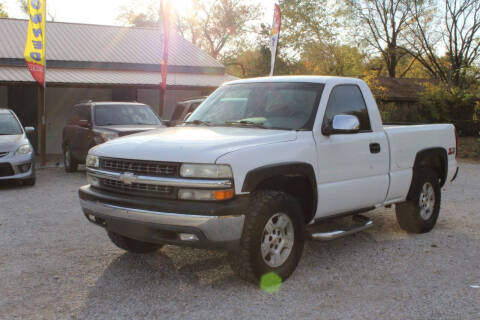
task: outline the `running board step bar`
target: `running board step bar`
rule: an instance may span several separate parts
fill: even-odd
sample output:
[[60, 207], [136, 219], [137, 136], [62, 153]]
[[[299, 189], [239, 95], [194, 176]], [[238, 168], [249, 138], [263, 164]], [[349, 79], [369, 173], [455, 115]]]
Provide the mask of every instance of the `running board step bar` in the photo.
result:
[[313, 225], [308, 227], [307, 229], [310, 234], [310, 237], [314, 240], [320, 240], [325, 241], [332, 240], [344, 237], [367, 229], [373, 226], [373, 221], [366, 217], [361, 215], [352, 216], [352, 221], [351, 226], [338, 227], [337, 226], [329, 230], [318, 232], [320, 231], [313, 231], [317, 225]]

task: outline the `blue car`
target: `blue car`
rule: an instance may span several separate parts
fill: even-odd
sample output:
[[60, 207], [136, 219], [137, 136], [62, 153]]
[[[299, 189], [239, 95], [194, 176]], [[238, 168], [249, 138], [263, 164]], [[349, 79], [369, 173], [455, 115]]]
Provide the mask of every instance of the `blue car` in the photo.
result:
[[23, 127], [18, 118], [12, 110], [6, 109], [0, 109], [0, 181], [5, 180], [12, 180], [21, 182], [25, 185], [35, 185], [35, 174], [34, 155], [33, 148], [27, 136], [35, 131], [33, 127]]

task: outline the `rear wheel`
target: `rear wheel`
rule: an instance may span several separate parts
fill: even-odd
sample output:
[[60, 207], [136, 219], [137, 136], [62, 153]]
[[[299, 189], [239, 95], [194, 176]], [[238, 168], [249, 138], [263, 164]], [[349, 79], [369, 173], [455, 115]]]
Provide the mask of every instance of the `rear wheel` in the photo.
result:
[[277, 191], [266, 190], [257, 192], [252, 199], [252, 209], [246, 217], [240, 249], [230, 253], [230, 264], [235, 273], [244, 279], [258, 284], [264, 276], [273, 276], [285, 281], [295, 269], [302, 255], [305, 239], [305, 225], [301, 208], [296, 199], [287, 194]]
[[107, 231], [107, 233], [112, 242], [118, 247], [126, 251], [133, 253], [148, 253], [153, 252], [161, 248], [164, 245], [151, 243], [141, 241], [126, 237], [110, 231]]
[[396, 214], [398, 223], [402, 229], [412, 233], [423, 233], [431, 231], [435, 225], [439, 215], [441, 195], [441, 191], [437, 174], [432, 170], [428, 168], [420, 168], [415, 172], [411, 187], [406, 202], [396, 205]]
[[78, 166], [78, 162], [74, 159], [69, 146], [67, 144], [64, 149], [64, 163], [65, 171], [68, 172], [73, 172], [77, 171]]

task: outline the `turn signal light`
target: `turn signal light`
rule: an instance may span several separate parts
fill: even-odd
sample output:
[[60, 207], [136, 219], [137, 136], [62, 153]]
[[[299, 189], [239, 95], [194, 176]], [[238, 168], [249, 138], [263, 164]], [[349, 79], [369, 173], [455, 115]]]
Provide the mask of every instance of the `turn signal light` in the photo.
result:
[[232, 198], [234, 195], [234, 189], [215, 190], [195, 189], [179, 189], [178, 194], [178, 198], [182, 200], [198, 200], [205, 201], [226, 200]]
[[233, 189], [230, 189], [226, 190], [220, 190], [214, 191], [214, 196], [215, 200], [225, 200], [230, 199], [234, 196], [234, 192]]

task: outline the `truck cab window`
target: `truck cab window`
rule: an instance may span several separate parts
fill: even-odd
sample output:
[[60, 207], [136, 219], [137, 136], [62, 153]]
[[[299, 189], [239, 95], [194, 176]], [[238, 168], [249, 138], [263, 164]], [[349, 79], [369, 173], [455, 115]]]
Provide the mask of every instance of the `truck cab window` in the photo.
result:
[[91, 122], [91, 111], [90, 106], [83, 106], [81, 107], [80, 107], [78, 111], [79, 111], [79, 119], [82, 120], [86, 120], [89, 122]]
[[358, 86], [354, 85], [340, 85], [333, 88], [330, 95], [325, 114], [323, 124], [324, 127], [330, 127], [332, 124], [334, 116], [343, 114], [344, 115], [356, 115], [360, 122], [360, 131], [371, 131], [371, 126], [368, 111], [362, 94]]
[[73, 109], [70, 119], [69, 123], [72, 124], [77, 124], [79, 120], [86, 120], [90, 122], [91, 122], [90, 106], [75, 106]]

